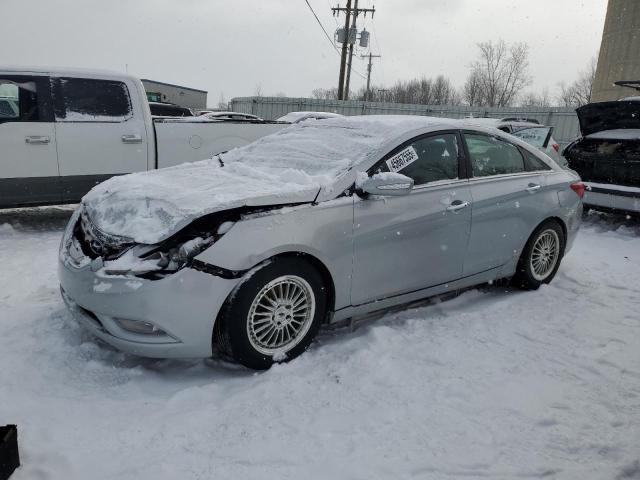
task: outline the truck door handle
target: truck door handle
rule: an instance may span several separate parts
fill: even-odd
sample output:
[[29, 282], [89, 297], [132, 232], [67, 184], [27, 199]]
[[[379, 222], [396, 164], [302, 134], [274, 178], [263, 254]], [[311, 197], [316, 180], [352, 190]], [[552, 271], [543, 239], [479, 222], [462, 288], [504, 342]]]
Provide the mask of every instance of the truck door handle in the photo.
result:
[[454, 212], [460, 210], [469, 206], [471, 204], [467, 201], [455, 200], [455, 201], [451, 203], [451, 205], [446, 208], [447, 211], [451, 211]]
[[140, 143], [142, 142], [142, 138], [140, 134], [124, 134], [126, 135], [122, 135], [121, 139], [123, 143], [131, 144], [136, 143]]
[[532, 193], [533, 193], [541, 189], [541, 185], [532, 183], [529, 183], [528, 187], [526, 189], [527, 192]]
[[29, 144], [46, 144], [50, 143], [50, 137], [48, 136], [28, 136], [25, 138], [25, 142]]

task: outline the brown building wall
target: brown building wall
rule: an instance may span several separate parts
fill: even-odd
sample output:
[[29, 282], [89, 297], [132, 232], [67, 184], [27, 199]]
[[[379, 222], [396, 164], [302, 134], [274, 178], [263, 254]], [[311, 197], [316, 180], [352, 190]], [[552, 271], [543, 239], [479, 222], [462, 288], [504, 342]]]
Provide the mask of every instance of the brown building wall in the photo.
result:
[[640, 80], [640, 0], [609, 0], [605, 24], [591, 100], [592, 102], [616, 100], [626, 96], [640, 95], [636, 90], [614, 86], [614, 82], [622, 80]]

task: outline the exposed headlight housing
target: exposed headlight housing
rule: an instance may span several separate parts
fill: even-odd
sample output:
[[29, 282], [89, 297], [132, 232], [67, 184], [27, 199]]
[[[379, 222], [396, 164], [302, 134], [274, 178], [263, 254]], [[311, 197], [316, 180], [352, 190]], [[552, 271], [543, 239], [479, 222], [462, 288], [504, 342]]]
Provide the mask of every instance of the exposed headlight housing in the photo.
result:
[[212, 245], [232, 228], [236, 221], [240, 219], [243, 212], [239, 209], [214, 213], [200, 218], [162, 242], [153, 245], [137, 244], [130, 238], [116, 236], [102, 232], [94, 226], [85, 210], [81, 207], [72, 220], [61, 246], [61, 258], [73, 257], [75, 265], [91, 264], [94, 271], [110, 275], [131, 275], [152, 280], [158, 280], [176, 272], [185, 267], [200, 253]]
[[154, 245], [147, 245], [137, 244], [126, 250], [117, 258], [113, 260], [105, 260], [103, 268], [104, 273], [111, 275], [133, 275], [152, 280], [157, 280], [172, 274], [185, 267], [200, 253], [211, 246], [229, 230], [234, 223], [227, 221], [216, 226], [213, 232], [209, 232], [188, 228], [161, 243]]

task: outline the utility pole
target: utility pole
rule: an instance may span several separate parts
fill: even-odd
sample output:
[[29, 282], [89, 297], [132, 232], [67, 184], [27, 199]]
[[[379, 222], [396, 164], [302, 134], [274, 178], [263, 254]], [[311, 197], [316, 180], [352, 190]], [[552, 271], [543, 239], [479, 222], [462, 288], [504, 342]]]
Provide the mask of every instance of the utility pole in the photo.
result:
[[[342, 12], [345, 12], [344, 41], [342, 45], [342, 50], [339, 79], [338, 92], [338, 99], [343, 100], [348, 99], [351, 64], [353, 53], [353, 45], [357, 39], [357, 35], [356, 20], [359, 14], [364, 13], [365, 17], [367, 13], [372, 13], [372, 19], [375, 12], [375, 7], [371, 8], [358, 8], [357, 4], [359, 0], [355, 0], [355, 7], [351, 9], [351, 0], [347, 0], [347, 7], [334, 7], [331, 9], [334, 15], [338, 15]], [[350, 53], [349, 58], [348, 70], [345, 67], [348, 49]], [[349, 28], [350, 19], [353, 14], [353, 21], [351, 29]], [[345, 83], [345, 70], [347, 70], [346, 77]], [[351, 34], [353, 31], [353, 37]]]
[[372, 58], [381, 58], [381, 55], [374, 55], [370, 52], [369, 55], [364, 55], [360, 57], [363, 58], [367, 58], [368, 56], [369, 60], [367, 70], [367, 83], [366, 87], [365, 100], [369, 100], [370, 102], [370, 85], [372, 66]]
[[[341, 59], [339, 75], [338, 96], [338, 100], [343, 100], [344, 96], [344, 89], [345, 67], [347, 54], [348, 42], [349, 41], [345, 41], [342, 46]], [[348, 39], [349, 23], [351, 12], [351, 0], [347, 0], [347, 5], [345, 11], [345, 24], [344, 29]], [[342, 11], [338, 5], [337, 12]], [[332, 9], [335, 16], [336, 12], [336, 9]]]
[[[344, 100], [348, 100], [349, 96], [350, 82], [351, 70], [353, 54], [354, 47], [354, 43], [349, 42], [349, 54], [348, 67], [346, 75], [346, 83], [344, 91]], [[356, 25], [357, 13], [353, 14], [352, 27], [352, 31], [356, 32], [357, 30]], [[354, 8], [354, 12], [358, 12], [358, 0], [355, 0]], [[349, 31], [347, 37], [350, 40], [351, 31]]]

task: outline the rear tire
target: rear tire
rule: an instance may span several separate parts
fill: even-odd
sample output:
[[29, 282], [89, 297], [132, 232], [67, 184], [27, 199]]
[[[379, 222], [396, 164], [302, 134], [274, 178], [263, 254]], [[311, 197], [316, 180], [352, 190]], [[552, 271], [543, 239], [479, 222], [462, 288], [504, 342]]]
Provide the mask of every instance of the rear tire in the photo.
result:
[[536, 290], [543, 284], [549, 284], [554, 277], [560, 265], [564, 252], [566, 241], [563, 229], [556, 220], [547, 220], [537, 227], [528, 240], [518, 262], [516, 273], [512, 279], [513, 285], [526, 290]]
[[308, 348], [326, 315], [327, 301], [326, 291], [322, 277], [313, 266], [301, 258], [289, 257], [283, 257], [274, 259], [238, 285], [230, 295], [226, 302], [216, 323], [214, 331], [214, 341], [222, 352], [248, 368], [260, 370], [267, 369], [275, 362], [288, 361], [298, 356]]

